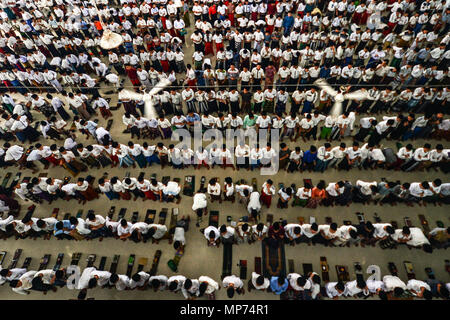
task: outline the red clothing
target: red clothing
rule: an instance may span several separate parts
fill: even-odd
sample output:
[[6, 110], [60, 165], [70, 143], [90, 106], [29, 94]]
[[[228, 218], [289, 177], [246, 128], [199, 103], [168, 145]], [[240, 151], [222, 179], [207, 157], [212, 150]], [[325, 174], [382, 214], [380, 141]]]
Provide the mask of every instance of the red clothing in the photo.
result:
[[139, 86], [140, 84], [139, 78], [138, 77], [136, 68], [132, 67], [126, 68], [126, 73], [133, 85], [134, 86]]
[[117, 155], [109, 155], [111, 160], [113, 163], [114, 164], [120, 163], [119, 162], [119, 160]]
[[145, 192], [144, 193], [146, 198], [149, 199], [154, 200], [155, 202], [156, 198], [156, 197], [154, 193], [150, 190]]
[[234, 14], [232, 13], [230, 14], [228, 14], [228, 19], [230, 20], [231, 24], [231, 26], [234, 26]]
[[168, 29], [169, 34], [173, 37], [177, 36], [177, 35], [174, 28], [170, 28], [172, 29]]
[[192, 79], [194, 80], [188, 80], [187, 82], [188, 86], [192, 88], [192, 89], [196, 89], [196, 79]]
[[56, 157], [55, 159], [53, 155], [50, 156], [45, 158], [45, 160], [49, 161], [50, 162], [56, 166], [57, 165], [59, 165], [59, 160], [56, 159]]
[[269, 5], [268, 3], [267, 14], [270, 15], [275, 15], [276, 11], [276, 4], [274, 3], [270, 3]]
[[352, 22], [356, 24], [360, 24], [360, 21], [362, 17], [362, 13], [359, 13], [355, 12], [352, 19]]
[[271, 204], [272, 196], [270, 195], [268, 195], [263, 192], [261, 192], [260, 201], [268, 207], [266, 208], [270, 208]]
[[365, 11], [362, 15], [362, 17], [360, 23], [361, 24], [366, 24], [369, 16], [370, 15], [366, 12]]
[[383, 31], [383, 35], [386, 36], [395, 28], [396, 24], [397, 23], [393, 23], [389, 22], [388, 24], [388, 28], [387, 29]]
[[209, 14], [213, 15], [217, 13], [216, 6], [215, 4], [210, 7], [209, 8], [208, 13], [209, 11]]
[[131, 194], [128, 192], [121, 192], [119, 193], [121, 198], [124, 200], [130, 200], [131, 198]]
[[225, 48], [224, 47], [223, 43], [216, 43], [216, 51], [219, 52], [221, 48]]
[[169, 70], [169, 64], [167, 60], [162, 60], [160, 61], [164, 72], [168, 72]]
[[154, 43], [152, 42], [148, 42], [147, 45], [147, 50], [150, 51], [153, 49], [154, 49]]
[[272, 236], [276, 237], [274, 238], [278, 240], [284, 239], [281, 237], [285, 235], [285, 231], [283, 226], [279, 225], [279, 230], [277, 231], [275, 231], [273, 226], [272, 224], [269, 228], [268, 235], [271, 239]]

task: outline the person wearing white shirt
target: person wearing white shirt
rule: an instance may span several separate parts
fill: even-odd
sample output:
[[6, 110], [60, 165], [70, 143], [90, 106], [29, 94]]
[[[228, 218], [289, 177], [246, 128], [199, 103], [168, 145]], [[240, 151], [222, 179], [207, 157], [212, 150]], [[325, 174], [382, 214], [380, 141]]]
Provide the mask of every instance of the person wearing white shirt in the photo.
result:
[[344, 294], [345, 287], [344, 283], [340, 281], [341, 282], [328, 282], [325, 286], [325, 290], [328, 297], [329, 298], [335, 300], [336, 300], [341, 296]]
[[200, 276], [198, 279], [199, 285], [199, 289], [198, 296], [203, 296], [203, 294], [209, 295], [207, 296], [213, 295], [214, 291], [219, 290], [219, 284], [208, 276]]
[[260, 197], [261, 199], [259, 192], [255, 191], [254, 191], [250, 193], [247, 208], [247, 210], [251, 218], [255, 221], [257, 221], [258, 216], [261, 209], [261, 204]]
[[322, 173], [327, 169], [328, 165], [333, 158], [333, 154], [331, 144], [327, 142], [322, 146], [318, 148], [316, 164], [314, 171], [321, 171]]
[[271, 124], [271, 118], [267, 116], [267, 113], [263, 111], [261, 115], [261, 116], [258, 117], [256, 121], [257, 131], [259, 132], [260, 129], [265, 129], [265, 130], [269, 129], [269, 128]]
[[399, 277], [391, 275], [385, 275], [383, 278], [384, 287], [386, 292], [393, 292], [394, 294], [399, 293], [400, 295], [405, 291], [403, 290], [408, 290], [406, 285]]
[[219, 247], [220, 241], [220, 232], [216, 227], [212, 226], [209, 226], [203, 230], [203, 233], [207, 241], [208, 246], [214, 246]]
[[218, 203], [222, 203], [221, 192], [221, 188], [219, 182], [214, 178], [210, 180], [207, 187], [207, 192], [210, 196], [211, 198], [211, 202], [218, 201], [220, 202]]
[[285, 234], [285, 242], [288, 243], [292, 246], [296, 245], [295, 244], [300, 242], [300, 238], [302, 234], [302, 229], [301, 225], [297, 224], [292, 224], [292, 223], [284, 226]]
[[2, 268], [0, 271], [0, 285], [2, 285], [6, 282], [10, 282], [13, 280], [17, 280], [27, 272], [27, 268], [13, 268], [11, 269], [7, 268]]
[[362, 279], [355, 279], [357, 280], [349, 281], [345, 284], [344, 295], [349, 297], [362, 296], [362, 295], [367, 296], [369, 295], [369, 291], [365, 281]]
[[109, 284], [112, 285], [114, 285], [116, 290], [121, 291], [128, 289], [130, 286], [130, 278], [126, 275], [119, 274], [113, 273], [115, 274], [112, 274], [109, 280]]
[[249, 279], [249, 284], [248, 286], [249, 292], [253, 289], [264, 291], [270, 286], [270, 280], [259, 274], [255, 272], [252, 272], [252, 275], [250, 281]]
[[202, 222], [202, 216], [207, 214], [207, 199], [206, 194], [202, 191], [204, 190], [200, 190], [195, 193], [193, 200], [192, 211], [196, 212], [197, 218], [197, 226], [199, 226], [199, 223]]
[[344, 196], [345, 184], [343, 181], [340, 181], [336, 183], [330, 182], [329, 184], [326, 188], [325, 190], [326, 190], [327, 197], [325, 202], [328, 202], [331, 206], [335, 203], [346, 204], [346, 200]]
[[245, 291], [243, 287], [244, 285], [242, 280], [238, 277], [234, 275], [224, 277], [222, 283], [223, 286], [226, 290], [228, 298], [233, 298], [235, 291], [239, 294], [244, 294]]
[[402, 170], [407, 172], [412, 170], [416, 168], [421, 169], [426, 166], [422, 167], [422, 163], [426, 163], [426, 162], [430, 161], [430, 156], [431, 146], [429, 143], [425, 143], [423, 147], [418, 148], [414, 151], [412, 159], [406, 163], [401, 167]]
[[237, 147], [236, 145], [235, 151], [237, 170], [241, 168], [247, 168], [245, 169], [249, 170], [249, 168], [250, 146], [246, 145], [242, 140]]
[[10, 287], [11, 285], [13, 291], [16, 293], [25, 295], [30, 294], [30, 291], [29, 291], [32, 287], [32, 281], [37, 271], [31, 271], [25, 272], [18, 280], [14, 280], [10, 283]]
[[144, 238], [148, 238], [146, 239], [152, 238], [152, 243], [157, 243], [162, 239], [167, 236], [167, 226], [159, 224], [149, 224], [147, 227], [147, 232]]
[[138, 289], [146, 287], [149, 279], [151, 275], [143, 271], [139, 271], [141, 272], [138, 272], [133, 275], [132, 276], [129, 283], [129, 288], [132, 289], [138, 288]]
[[[290, 287], [295, 291], [303, 296], [308, 292], [311, 290], [312, 284], [309, 280], [307, 276], [303, 276], [297, 273], [290, 273], [286, 276], [289, 282]], [[304, 291], [307, 290], [307, 292]]]
[[406, 285], [406, 289], [410, 291], [413, 295], [419, 298], [423, 298], [427, 300], [431, 300], [432, 298], [431, 288], [430, 287], [426, 282], [414, 279], [410, 279]]
[[181, 190], [181, 188], [177, 182], [173, 181], [168, 181], [165, 185], [163, 182], [163, 187], [162, 192], [163, 190], [163, 200], [167, 202], [172, 201], [172, 199], [177, 199], [176, 204], [177, 204], [181, 201], [181, 197], [179, 194]]
[[117, 234], [120, 239], [124, 241], [130, 237], [131, 235], [131, 230], [132, 224], [131, 222], [127, 222], [124, 218], [119, 221], [119, 225], [117, 227]]
[[205, 166], [209, 171], [210, 166], [209, 165], [209, 155], [208, 150], [204, 149], [202, 148], [204, 147], [199, 147], [199, 149], [195, 152], [196, 164], [196, 169], [200, 169], [202, 165], [203, 166]]
[[220, 239], [223, 244], [231, 244], [235, 243], [236, 235], [236, 229], [230, 226], [226, 226], [224, 223], [219, 229], [220, 235]]

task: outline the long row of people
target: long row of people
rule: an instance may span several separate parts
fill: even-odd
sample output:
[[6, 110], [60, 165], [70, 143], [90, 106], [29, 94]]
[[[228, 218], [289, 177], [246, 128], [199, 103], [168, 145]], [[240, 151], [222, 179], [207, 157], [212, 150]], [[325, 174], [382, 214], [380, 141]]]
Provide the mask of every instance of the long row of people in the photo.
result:
[[[378, 297], [382, 300], [422, 299], [429, 300], [434, 298], [448, 300], [450, 285], [431, 276], [424, 281], [410, 278], [406, 284], [396, 275], [386, 275], [381, 279], [372, 278], [365, 280], [361, 277], [351, 281], [333, 281], [324, 283], [317, 273], [312, 271], [307, 274], [290, 273], [285, 276], [273, 276], [269, 278], [255, 272], [251, 273], [251, 279], [247, 282], [248, 291], [255, 290], [289, 297], [299, 300], [312, 300], [350, 298], [361, 298]], [[219, 283], [208, 276], [201, 276], [196, 279], [180, 275], [167, 276], [162, 274], [152, 275], [144, 271], [139, 271], [130, 276], [97, 269], [96, 267], [85, 267], [73, 288], [80, 291], [77, 299], [85, 299], [90, 289], [99, 288], [114, 288], [119, 291], [130, 290], [152, 290], [156, 292], [168, 291], [175, 293], [182, 293], [185, 299], [190, 300], [201, 298], [215, 299], [215, 292], [220, 289]], [[49, 291], [55, 291], [68, 285], [68, 278], [72, 277], [68, 268], [59, 267], [59, 269], [29, 270], [25, 268], [1, 268], [0, 273], [0, 284], [8, 283], [15, 293], [26, 295], [34, 291], [41, 292], [45, 294]], [[231, 299], [237, 294], [241, 295], [245, 294], [244, 281], [237, 276], [231, 275], [223, 277], [221, 285], [226, 291], [227, 297]]]
[[450, 245], [449, 238], [450, 228], [437, 227], [430, 231], [426, 237], [421, 228], [406, 226], [400, 229], [395, 229], [391, 223], [372, 223], [368, 221], [363, 221], [355, 225], [348, 224], [340, 226], [333, 222], [327, 224], [307, 223], [303, 222], [297, 223], [289, 223], [285, 220], [275, 222], [269, 226], [262, 223], [253, 224], [241, 221], [234, 227], [223, 224], [218, 228], [211, 225], [201, 230], [206, 240], [208, 246], [218, 247], [222, 244], [234, 244], [253, 243], [257, 241], [266, 241], [269, 245], [276, 247], [283, 243], [293, 246], [304, 242], [309, 246], [319, 244], [329, 247], [359, 246], [363, 247], [370, 246], [376, 247], [377, 242], [382, 249], [397, 249], [399, 245], [405, 245], [410, 249], [415, 248], [422, 249], [430, 254], [434, 249], [446, 248]]
[[407, 172], [414, 170], [420, 171], [434, 169], [445, 173], [449, 171], [449, 149], [444, 149], [443, 144], [437, 144], [433, 150], [430, 143], [426, 143], [421, 147], [414, 148], [412, 144], [400, 145], [397, 152], [390, 148], [380, 148], [369, 142], [362, 145], [355, 140], [350, 147], [343, 142], [333, 147], [328, 141], [319, 147], [311, 145], [308, 150], [303, 150], [297, 145], [292, 151], [285, 142], [280, 143], [279, 150], [272, 148], [272, 144], [268, 143], [262, 148], [257, 144], [252, 148], [244, 142], [240, 141], [233, 151], [224, 144], [220, 147], [214, 144], [204, 148], [200, 146], [195, 152], [185, 144], [181, 143], [178, 147], [171, 143], [167, 148], [162, 141], [150, 146], [146, 141], [142, 145], [129, 141], [127, 145], [113, 141], [108, 144], [77, 144], [72, 138], [68, 138], [63, 146], [59, 147], [55, 144], [44, 146], [39, 143], [33, 146], [11, 145], [7, 141], [0, 150], [0, 167], [7, 168], [13, 166], [17, 166], [21, 169], [29, 168], [34, 174], [39, 170], [38, 161], [46, 168], [61, 166], [75, 177], [81, 172], [85, 172], [90, 168], [122, 167], [126, 168], [130, 167], [137, 168], [136, 163], [142, 170], [155, 164], [160, 165], [163, 170], [167, 166], [177, 169], [193, 168], [200, 169], [204, 167], [208, 169], [218, 166], [224, 169], [230, 167], [234, 170], [246, 169], [251, 171], [274, 166], [287, 172], [304, 171], [323, 172], [330, 168], [347, 171], [353, 168], [399, 170]]

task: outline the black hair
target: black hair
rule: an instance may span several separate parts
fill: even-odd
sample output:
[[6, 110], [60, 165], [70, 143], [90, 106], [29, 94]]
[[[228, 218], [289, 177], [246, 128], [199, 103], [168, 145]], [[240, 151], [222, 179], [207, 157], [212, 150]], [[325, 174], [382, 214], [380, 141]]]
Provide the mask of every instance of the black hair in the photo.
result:
[[312, 278], [312, 280], [315, 284], [319, 284], [319, 286], [321, 282], [321, 278], [316, 274], [314, 274]]
[[152, 287], [156, 289], [157, 288], [160, 286], [160, 280], [156, 279], [152, 279], [151, 283], [150, 283]]
[[439, 292], [440, 296], [444, 298], [445, 299], [449, 299], [450, 295], [449, 291], [446, 286], [442, 285], [441, 286]]
[[423, 293], [423, 298], [426, 300], [432, 300], [433, 295], [432, 294], [430, 290], [425, 289]]
[[301, 276], [297, 278], [297, 285], [301, 287], [302, 287], [306, 284], [307, 280], [306, 277]]
[[396, 297], [400, 297], [404, 292], [404, 290], [403, 289], [399, 287], [395, 287], [394, 290], [394, 296]]
[[184, 289], [190, 289], [192, 286], [192, 281], [191, 279], [187, 279], [185, 280], [183, 285]]
[[345, 288], [345, 286], [343, 282], [341, 281], [337, 282], [337, 283], [335, 287], [337, 290], [343, 291]]
[[116, 273], [112, 273], [114, 274], [111, 274], [110, 278], [110, 282], [112, 283], [116, 283], [119, 279], [119, 277]]
[[0, 270], [0, 276], [5, 277], [7, 276], [10, 270], [7, 268], [3, 268], [5, 269]]
[[261, 275], [257, 277], [255, 281], [258, 286], [260, 286], [264, 284], [264, 276]]
[[235, 292], [233, 287], [229, 287], [228, 289], [227, 287], [227, 294], [228, 298], [231, 298], [229, 299], [233, 298], [234, 294], [234, 292]]
[[386, 228], [386, 232], [390, 234], [394, 234], [395, 232], [394, 228], [391, 226], [387, 226]]
[[429, 244], [424, 244], [423, 246], [423, 250], [428, 253], [432, 253], [433, 251], [433, 249], [431, 245]]
[[94, 277], [90, 279], [88, 283], [88, 288], [91, 289], [96, 287], [97, 285], [97, 279]]
[[381, 300], [386, 300], [388, 299], [387, 295], [385, 291], [381, 290], [382, 291], [379, 291], [378, 295]]
[[173, 281], [171, 282], [170, 283], [168, 287], [170, 291], [174, 291], [178, 286], [177, 282]]

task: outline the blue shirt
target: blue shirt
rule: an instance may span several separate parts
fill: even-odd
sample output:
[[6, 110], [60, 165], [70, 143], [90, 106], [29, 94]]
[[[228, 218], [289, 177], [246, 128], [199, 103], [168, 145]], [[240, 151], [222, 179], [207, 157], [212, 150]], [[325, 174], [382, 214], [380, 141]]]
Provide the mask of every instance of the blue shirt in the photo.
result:
[[294, 18], [291, 16], [286, 16], [283, 20], [283, 27], [289, 29], [294, 23]]
[[317, 157], [317, 152], [313, 153], [309, 150], [308, 150], [304, 153], [303, 160], [303, 161], [307, 163], [311, 163], [315, 161]]
[[424, 47], [423, 49], [421, 49], [418, 53], [417, 57], [421, 59], [425, 59], [428, 55], [429, 54], [429, 50], [428, 52]]
[[329, 68], [325, 69], [323, 66], [320, 71], [319, 76], [321, 78], [329, 78], [330, 74], [330, 70]]
[[63, 229], [57, 230], [56, 225], [58, 224], [55, 224], [54, 230], [54, 234], [55, 236], [59, 235], [63, 233], [69, 234], [70, 232], [71, 231], [67, 231], [63, 230], [64, 228], [72, 230], [73, 229], [71, 224], [69, 220], [63, 220]]
[[277, 277], [273, 276], [270, 281], [270, 287], [272, 291], [273, 292], [278, 295], [279, 295], [288, 289], [288, 281], [286, 278], [283, 285], [281, 286], [279, 285], [278, 280], [279, 277]]

